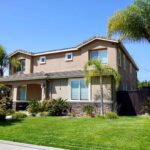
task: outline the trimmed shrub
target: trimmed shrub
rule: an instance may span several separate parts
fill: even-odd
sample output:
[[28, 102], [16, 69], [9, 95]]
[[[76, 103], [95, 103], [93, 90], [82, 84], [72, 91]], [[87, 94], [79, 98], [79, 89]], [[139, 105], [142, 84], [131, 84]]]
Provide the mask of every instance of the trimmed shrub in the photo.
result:
[[1, 108], [5, 111], [9, 109], [12, 109], [12, 99], [10, 99], [10, 98], [6, 96], [7, 97], [1, 97], [0, 100], [0, 108]]
[[83, 109], [83, 112], [87, 115], [92, 117], [93, 116], [94, 106], [89, 104], [87, 105], [85, 105]]
[[44, 112], [48, 111], [51, 107], [51, 102], [49, 100], [45, 100], [41, 102], [39, 102], [39, 110], [40, 112]]
[[102, 115], [98, 114], [97, 113], [96, 118], [105, 119], [105, 115]]
[[28, 116], [24, 113], [20, 112], [17, 112], [13, 114], [12, 117], [13, 119], [17, 120], [22, 119], [27, 117]]
[[68, 111], [69, 113], [71, 108], [69, 104], [66, 100], [61, 99], [63, 98], [59, 98], [57, 99], [51, 99], [53, 100], [49, 101], [49, 105], [48, 110], [50, 116], [63, 116], [68, 114]]
[[30, 100], [29, 101], [29, 105], [27, 107], [27, 111], [34, 116], [36, 115], [36, 112], [37, 114], [40, 110], [39, 109], [40, 106], [38, 100], [32, 99]]
[[41, 112], [40, 115], [42, 117], [44, 117], [49, 116], [49, 112]]
[[15, 111], [13, 109], [9, 109], [6, 111], [6, 115], [11, 115], [15, 113]]
[[105, 114], [105, 118], [108, 119], [117, 119], [118, 117], [117, 113], [113, 112], [109, 112]]
[[146, 113], [150, 114], [150, 97], [148, 97], [145, 102], [143, 107], [141, 111], [141, 113]]
[[4, 110], [0, 108], [0, 121], [4, 121], [6, 118], [6, 114]]

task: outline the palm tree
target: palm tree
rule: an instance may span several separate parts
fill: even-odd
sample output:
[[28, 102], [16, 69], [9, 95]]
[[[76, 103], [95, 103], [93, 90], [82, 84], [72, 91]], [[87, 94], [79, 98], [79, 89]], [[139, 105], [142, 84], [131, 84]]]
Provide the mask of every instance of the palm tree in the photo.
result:
[[135, 0], [135, 2], [131, 5], [126, 8], [126, 9], [119, 11], [118, 11], [109, 19], [108, 24], [108, 37], [110, 38], [112, 35], [119, 34], [121, 40], [127, 39], [132, 41], [136, 41], [145, 40], [149, 42], [150, 42], [150, 0]]
[[18, 68], [21, 64], [19, 60], [15, 58], [11, 58], [9, 61], [10, 61], [11, 67], [12, 65], [15, 69]]
[[0, 76], [3, 76], [4, 74], [4, 72], [8, 65], [8, 57], [6, 52], [3, 46], [1, 44], [0, 46]]
[[103, 76], [113, 76], [114, 79], [116, 84], [116, 89], [119, 85], [120, 79], [120, 74], [114, 69], [107, 65], [103, 64], [102, 63], [101, 61], [95, 59], [91, 60], [90, 60], [85, 64], [84, 69], [86, 81], [87, 86], [88, 84], [91, 80], [94, 76], [95, 77], [99, 76], [100, 78], [100, 84], [101, 100], [101, 108], [100, 110], [101, 114], [104, 114], [103, 99]]

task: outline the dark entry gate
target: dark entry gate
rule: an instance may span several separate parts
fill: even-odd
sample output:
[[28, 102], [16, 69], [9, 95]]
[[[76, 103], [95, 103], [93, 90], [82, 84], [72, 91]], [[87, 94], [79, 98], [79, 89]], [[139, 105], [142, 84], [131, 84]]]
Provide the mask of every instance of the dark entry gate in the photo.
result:
[[141, 114], [143, 113], [143, 107], [145, 102], [148, 98], [149, 96], [150, 98], [150, 87], [146, 87], [140, 90], [132, 91], [118, 91], [117, 94], [117, 98], [118, 114], [121, 115], [126, 115], [131, 116]]

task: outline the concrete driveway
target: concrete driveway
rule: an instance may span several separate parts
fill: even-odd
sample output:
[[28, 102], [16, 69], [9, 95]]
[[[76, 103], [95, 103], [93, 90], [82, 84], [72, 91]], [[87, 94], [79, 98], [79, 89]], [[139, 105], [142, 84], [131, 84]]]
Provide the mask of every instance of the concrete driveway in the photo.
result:
[[15, 142], [6, 141], [0, 140], [0, 150], [64, 150], [62, 149], [49, 147], [43, 146], [34, 145], [30, 144], [26, 144]]

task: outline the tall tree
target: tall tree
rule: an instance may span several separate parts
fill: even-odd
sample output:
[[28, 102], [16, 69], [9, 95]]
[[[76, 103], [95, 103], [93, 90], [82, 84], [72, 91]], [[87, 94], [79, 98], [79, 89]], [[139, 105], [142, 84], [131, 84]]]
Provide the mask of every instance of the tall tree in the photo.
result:
[[108, 37], [110, 38], [112, 35], [119, 34], [121, 40], [127, 39], [132, 41], [136, 41], [145, 40], [149, 42], [150, 42], [150, 0], [135, 0], [135, 2], [131, 5], [126, 8], [126, 9], [119, 11], [118, 11], [109, 19], [108, 24]]
[[20, 67], [21, 64], [19, 60], [15, 58], [10, 58], [9, 61], [11, 66], [15, 68], [16, 70], [19, 66]]
[[8, 57], [6, 52], [3, 46], [1, 44], [0, 46], [0, 76], [3, 76], [4, 74], [4, 72], [8, 65]]
[[99, 76], [100, 78], [100, 85], [101, 101], [100, 99], [101, 104], [101, 108], [100, 110], [101, 114], [104, 114], [103, 99], [103, 76], [113, 76], [114, 80], [115, 80], [116, 88], [119, 86], [120, 78], [120, 74], [114, 69], [107, 65], [101, 63], [101, 61], [94, 59], [89, 61], [85, 64], [84, 69], [86, 81], [86, 84], [88, 84], [91, 80], [94, 76], [95, 77]]

